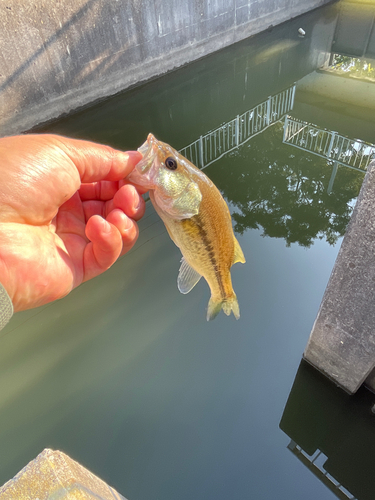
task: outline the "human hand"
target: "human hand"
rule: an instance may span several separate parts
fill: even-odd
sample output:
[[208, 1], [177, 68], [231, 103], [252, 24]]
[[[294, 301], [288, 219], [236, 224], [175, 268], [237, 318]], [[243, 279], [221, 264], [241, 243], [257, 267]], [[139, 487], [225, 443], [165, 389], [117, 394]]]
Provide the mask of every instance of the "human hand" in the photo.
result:
[[24, 135], [0, 138], [0, 282], [5, 288], [13, 303], [14, 310], [18, 311], [39, 306], [63, 297], [80, 284], [102, 273], [114, 263], [118, 257], [131, 249], [138, 237], [138, 228], [136, 223], [144, 214], [145, 204], [137, 188], [123, 180], [142, 157], [137, 151], [121, 152], [104, 145], [53, 135]]

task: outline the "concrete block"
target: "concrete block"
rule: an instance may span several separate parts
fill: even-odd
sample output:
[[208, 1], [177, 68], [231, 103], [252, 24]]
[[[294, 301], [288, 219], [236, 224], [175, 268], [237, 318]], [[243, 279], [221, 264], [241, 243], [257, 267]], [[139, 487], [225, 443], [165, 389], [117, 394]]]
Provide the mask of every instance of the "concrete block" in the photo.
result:
[[356, 392], [375, 366], [375, 160], [369, 166], [350, 222], [344, 238], [330, 278], [303, 357], [350, 394]]
[[62, 452], [45, 449], [12, 479], [0, 488], [0, 500], [47, 500], [52, 498], [62, 500], [127, 500], [96, 476]]
[[[375, 393], [375, 370], [371, 370], [373, 371], [369, 374], [364, 383], [366, 387]], [[374, 408], [375, 410], [375, 407]], [[374, 410], [373, 411], [374, 413]]]

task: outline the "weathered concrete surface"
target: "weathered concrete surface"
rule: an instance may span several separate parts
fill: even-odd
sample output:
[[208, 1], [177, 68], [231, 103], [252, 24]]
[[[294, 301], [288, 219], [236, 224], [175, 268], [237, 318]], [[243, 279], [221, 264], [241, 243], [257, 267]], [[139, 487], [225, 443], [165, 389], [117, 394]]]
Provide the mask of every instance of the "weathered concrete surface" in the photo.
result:
[[47, 500], [52, 498], [63, 500], [85, 499], [90, 500], [126, 500], [123, 496], [81, 465], [62, 452], [46, 449], [30, 462], [12, 479], [0, 487], [0, 500]]
[[375, 366], [375, 199], [375, 160], [369, 166], [349, 225], [337, 258], [304, 354], [305, 359], [350, 393], [354, 393], [365, 380]]
[[366, 387], [375, 393], [375, 370], [373, 369], [372, 371], [366, 379], [364, 383]]
[[329, 2], [329, 0], [201, 0], [160, 0], [156, 3], [145, 0], [66, 0], [62, 1], [38, 0], [19, 1], [11, 0], [0, 4], [0, 136], [21, 131], [47, 120], [161, 74], [277, 24]]

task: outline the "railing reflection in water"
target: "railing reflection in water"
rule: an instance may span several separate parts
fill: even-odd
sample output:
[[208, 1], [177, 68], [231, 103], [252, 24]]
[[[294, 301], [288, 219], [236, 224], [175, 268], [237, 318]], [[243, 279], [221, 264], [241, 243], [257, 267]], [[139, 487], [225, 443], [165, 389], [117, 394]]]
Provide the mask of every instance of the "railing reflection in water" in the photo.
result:
[[227, 154], [236, 149], [278, 121], [284, 121], [283, 143], [290, 145], [324, 158], [333, 166], [332, 175], [327, 190], [329, 194], [332, 190], [339, 164], [363, 172], [375, 156], [375, 145], [359, 140], [354, 140], [339, 134], [287, 115], [293, 110], [296, 86], [295, 84], [287, 89], [269, 98], [261, 103], [204, 135], [200, 136], [197, 140], [180, 150], [181, 154], [187, 158], [200, 169], [204, 169]]
[[267, 100], [229, 121], [212, 131], [206, 134], [187, 146], [180, 150], [180, 153], [187, 158], [200, 169], [204, 169], [209, 165], [240, 146], [256, 135], [264, 131], [266, 128], [280, 120], [293, 109], [295, 92], [296, 85], [294, 85], [274, 96], [270, 96]]
[[313, 124], [296, 119], [285, 115], [283, 143], [291, 145], [300, 149], [314, 154], [324, 158], [333, 166], [331, 176], [327, 190], [329, 195], [332, 191], [339, 164], [343, 166], [359, 171], [366, 171], [368, 166], [375, 156], [375, 145], [364, 141], [351, 139], [341, 135], [336, 132], [323, 129]]
[[285, 117], [283, 142], [325, 158], [333, 162], [364, 172], [375, 155], [375, 145], [359, 140], [354, 140], [341, 135], [336, 132], [323, 129], [315, 125], [287, 116]]
[[341, 500], [358, 500], [351, 493], [330, 474], [324, 469], [324, 463], [327, 459], [327, 456], [318, 449], [311, 457], [297, 444], [292, 439], [288, 445], [288, 449], [299, 458], [301, 462], [305, 465]]

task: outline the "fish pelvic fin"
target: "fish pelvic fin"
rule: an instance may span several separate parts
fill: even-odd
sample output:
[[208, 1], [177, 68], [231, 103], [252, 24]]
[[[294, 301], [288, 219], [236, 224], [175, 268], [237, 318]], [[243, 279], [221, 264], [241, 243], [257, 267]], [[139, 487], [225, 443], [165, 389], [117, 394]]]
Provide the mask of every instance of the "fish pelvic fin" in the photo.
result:
[[238, 301], [236, 296], [234, 293], [231, 297], [221, 300], [216, 301], [211, 297], [208, 304], [207, 317], [207, 321], [213, 320], [218, 314], [222, 310], [228, 317], [232, 311], [237, 321], [240, 317], [240, 313]]

